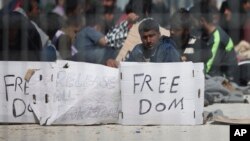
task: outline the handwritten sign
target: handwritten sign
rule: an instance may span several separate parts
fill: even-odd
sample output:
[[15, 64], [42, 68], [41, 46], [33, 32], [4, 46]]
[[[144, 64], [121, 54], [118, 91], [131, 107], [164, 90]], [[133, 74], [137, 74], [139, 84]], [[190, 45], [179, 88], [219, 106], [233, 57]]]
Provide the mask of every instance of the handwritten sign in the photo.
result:
[[[123, 113], [121, 123], [127, 125], [150, 125], [163, 124], [186, 125], [190, 125], [201, 124], [201, 121], [196, 118], [202, 116], [202, 109], [203, 105], [198, 108], [196, 107], [201, 105], [195, 103], [202, 103], [198, 101], [203, 101], [202, 97], [204, 97], [203, 88], [196, 88], [199, 87], [204, 87], [204, 80], [198, 83], [203, 83], [199, 85], [195, 84], [197, 79], [202, 79], [201, 73], [196, 73], [202, 71], [202, 66], [195, 67], [195, 66], [192, 62], [184, 63], [125, 63], [121, 63], [121, 83], [122, 105], [122, 111]], [[198, 93], [197, 89], [200, 89], [200, 96], [198, 99]], [[199, 112], [196, 111], [199, 109]]]
[[[2, 61], [4, 62], [0, 62], [1, 69], [0, 70], [0, 122], [9, 123], [36, 123], [37, 121], [34, 116], [33, 111], [31, 107], [31, 103], [36, 104], [40, 96], [42, 91], [45, 92], [46, 88], [41, 89], [41, 88], [34, 89], [34, 86], [39, 84], [42, 80], [45, 84], [47, 81], [46, 76], [50, 76], [53, 74], [48, 70], [51, 70], [51, 63], [41, 62], [7, 62]], [[28, 79], [25, 80], [25, 76], [27, 76], [27, 72], [32, 69], [34, 72], [38, 77], [32, 77], [33, 74], [31, 73]], [[37, 73], [35, 72], [42, 68], [49, 71], [45, 72]], [[37, 79], [37, 81], [31, 84], [30, 79]], [[44, 92], [43, 97], [47, 96]]]
[[196, 114], [195, 112], [196, 116], [195, 118], [196, 120], [196, 124], [203, 124], [203, 117], [202, 113], [203, 114], [204, 101], [205, 97], [204, 99], [205, 82], [204, 69], [204, 64], [202, 63], [194, 63], [194, 70], [195, 78], [194, 76], [195, 80], [195, 92], [196, 92], [195, 99], [195, 103], [196, 111], [195, 109]]
[[57, 103], [53, 101], [55, 93], [56, 93], [56, 78], [57, 70], [53, 68], [44, 68], [37, 70], [30, 80], [29, 79], [30, 92], [32, 95], [32, 101], [30, 102], [31, 110], [32, 108], [34, 114], [37, 118], [38, 119], [40, 124], [43, 125], [45, 125], [48, 120], [49, 119], [54, 115], [57, 113], [56, 108]]
[[0, 122], [9, 123], [36, 123], [39, 121], [40, 125], [63, 124], [88, 124], [111, 123], [117, 123], [118, 119], [119, 106], [120, 102], [119, 70], [101, 65], [64, 61], [59, 61], [56, 63], [28, 62], [0, 62], [0, 66], [5, 66], [5, 68], [0, 70], [0, 96], [1, 100], [0, 115]]
[[117, 123], [118, 117], [120, 98], [119, 74], [119, 70], [101, 65], [92, 64], [88, 63], [84, 63], [64, 61], [59, 61], [61, 62], [57, 62], [58, 67], [58, 71], [56, 80], [56, 92], [54, 98], [54, 103], [57, 103], [57, 115], [46, 124], [89, 124], [112, 123]]

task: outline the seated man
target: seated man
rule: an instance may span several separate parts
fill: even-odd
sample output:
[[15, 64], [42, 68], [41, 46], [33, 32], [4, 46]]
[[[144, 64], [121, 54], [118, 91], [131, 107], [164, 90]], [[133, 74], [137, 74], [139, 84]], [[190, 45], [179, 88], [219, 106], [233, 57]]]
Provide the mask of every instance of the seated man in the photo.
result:
[[176, 49], [175, 50], [175, 45], [173, 41], [169, 38], [165, 36], [161, 36], [158, 23], [152, 19], [147, 19], [143, 21], [142, 21], [139, 26], [139, 32], [141, 39], [142, 43], [135, 46], [131, 53], [127, 55], [129, 56], [128, 57], [126, 61], [145, 62], [176, 62], [180, 61], [180, 56]]
[[[161, 36], [159, 28], [159, 25], [155, 20], [151, 19], [145, 19], [140, 23], [139, 28], [139, 32], [141, 39], [142, 43], [135, 46], [132, 51], [127, 56], [127, 57], [125, 61], [134, 62], [179, 62], [180, 60], [180, 56], [178, 52], [175, 48], [175, 43], [169, 38], [165, 36]], [[113, 67], [117, 67], [118, 63], [114, 60], [111, 59], [107, 61], [107, 66]]]
[[133, 24], [131, 23], [135, 22], [138, 17], [137, 15], [133, 14], [128, 15], [127, 19], [125, 20], [115, 27], [111, 29], [107, 35], [105, 35], [101, 32], [103, 27], [102, 22], [103, 24], [101, 15], [92, 14], [90, 13], [87, 17], [92, 17], [86, 21], [86, 25], [85, 27], [81, 29], [79, 33], [77, 33], [76, 39], [74, 44], [76, 48], [78, 51], [78, 53], [72, 57], [72, 60], [99, 64], [105, 64], [107, 60], [111, 58], [115, 58], [119, 52], [120, 49], [127, 36], [126, 36], [129, 30], [128, 28], [128, 24]]
[[114, 58], [117, 54], [118, 50], [115, 49], [108, 46], [108, 42], [105, 36], [101, 31], [102, 26], [100, 20], [101, 22], [101, 17], [98, 15], [93, 15], [92, 19], [88, 19], [86, 22], [86, 26], [81, 29], [77, 34], [76, 36], [74, 45], [78, 51], [78, 53], [73, 56], [72, 59], [74, 61], [86, 62], [90, 63], [101, 64], [105, 64], [106, 60], [110, 58]]
[[190, 14], [187, 10], [182, 8], [176, 12], [171, 16], [170, 23], [170, 35], [171, 37], [175, 42], [177, 46], [177, 49], [181, 55], [182, 62], [183, 61], [202, 62], [206, 64], [209, 59], [212, 55], [212, 53], [209, 47], [204, 41], [192, 35], [191, 34], [191, 19]]
[[209, 59], [206, 64], [206, 73], [210, 75], [211, 76], [221, 76], [225, 77], [231, 81], [238, 82], [238, 64], [233, 42], [230, 36], [220, 27], [214, 23], [214, 13], [215, 13], [217, 9], [207, 6], [207, 4], [202, 4], [200, 5], [191, 9], [191, 12], [194, 18], [194, 20], [197, 20], [199, 24], [199, 28], [201, 29], [202, 33], [201, 32], [201, 37], [206, 43], [209, 47], [212, 53], [212, 55]]

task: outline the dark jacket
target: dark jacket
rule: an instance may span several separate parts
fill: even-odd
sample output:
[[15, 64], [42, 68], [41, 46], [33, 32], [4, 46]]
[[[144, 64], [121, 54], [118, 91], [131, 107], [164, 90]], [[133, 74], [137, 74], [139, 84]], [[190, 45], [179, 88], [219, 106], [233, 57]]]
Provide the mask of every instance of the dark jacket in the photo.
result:
[[133, 50], [129, 54], [127, 57], [126, 61], [135, 62], [180, 62], [180, 55], [176, 49], [175, 48], [176, 45], [175, 44], [171, 38], [164, 36], [162, 36], [159, 41], [159, 42], [152, 51], [151, 55], [149, 57], [145, 57], [148, 55], [144, 54], [148, 51], [144, 48], [143, 44], [139, 44], [135, 46]]
[[[13, 61], [40, 61], [41, 59], [41, 55], [42, 45], [39, 33], [38, 32], [32, 23], [25, 17], [21, 14], [17, 12], [10, 12], [0, 16], [0, 60]], [[10, 17], [7, 20], [6, 17]]]
[[207, 43], [210, 48], [212, 52], [212, 56], [209, 60], [206, 65], [206, 71], [209, 75], [214, 76], [224, 76], [228, 78], [230, 80], [236, 81], [237, 83], [238, 65], [235, 49], [234, 51], [234, 45], [231, 38], [219, 27], [217, 27], [215, 31], [211, 34], [209, 39]]
[[176, 49], [180, 52], [181, 56], [187, 57], [186, 58], [187, 60], [185, 61], [191, 61], [195, 63], [198, 62], [204, 62], [202, 63], [206, 64], [208, 60], [212, 57], [212, 53], [209, 47], [210, 46], [207, 46], [206, 42], [205, 42], [202, 40], [193, 36], [190, 36], [189, 39], [188, 43], [186, 44], [182, 47]]

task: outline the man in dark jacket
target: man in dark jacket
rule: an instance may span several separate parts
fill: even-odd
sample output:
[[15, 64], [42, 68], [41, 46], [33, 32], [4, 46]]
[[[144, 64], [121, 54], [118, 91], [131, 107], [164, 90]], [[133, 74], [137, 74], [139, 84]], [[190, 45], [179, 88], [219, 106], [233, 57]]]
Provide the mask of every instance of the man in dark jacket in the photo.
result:
[[228, 79], [237, 82], [238, 76], [238, 67], [237, 62], [236, 53], [234, 49], [234, 45], [232, 40], [225, 31], [214, 23], [213, 20], [215, 10], [211, 7], [210, 7], [206, 4], [202, 4], [201, 3], [200, 8], [194, 9], [193, 7], [192, 13], [200, 23], [200, 27], [202, 30], [202, 39], [204, 39], [212, 52], [212, 55], [206, 64], [206, 73], [212, 76], [224, 76]]
[[141, 62], [179, 62], [180, 60], [180, 56], [178, 52], [175, 48], [175, 44], [173, 40], [168, 37], [164, 36], [161, 36], [159, 28], [159, 25], [155, 20], [151, 19], [146, 19], [140, 23], [139, 28], [139, 32], [141, 39], [142, 43], [135, 46], [131, 53], [129, 53], [127, 58], [126, 61]]
[[177, 49], [181, 55], [182, 62], [183, 61], [202, 62], [206, 64], [209, 59], [212, 55], [210, 48], [205, 44], [207, 43], [192, 34], [191, 36], [191, 27], [192, 27], [190, 14], [187, 10], [182, 8], [176, 12], [171, 16], [170, 23], [171, 28], [170, 29], [170, 35], [171, 37], [175, 42], [177, 46]]
[[[36, 29], [32, 23], [25, 17], [21, 14], [17, 12], [11, 12], [3, 14], [0, 18], [0, 60], [13, 61], [40, 61], [41, 59], [40, 54], [41, 56], [42, 45], [40, 37]], [[9, 18], [6, 20], [5, 16]]]

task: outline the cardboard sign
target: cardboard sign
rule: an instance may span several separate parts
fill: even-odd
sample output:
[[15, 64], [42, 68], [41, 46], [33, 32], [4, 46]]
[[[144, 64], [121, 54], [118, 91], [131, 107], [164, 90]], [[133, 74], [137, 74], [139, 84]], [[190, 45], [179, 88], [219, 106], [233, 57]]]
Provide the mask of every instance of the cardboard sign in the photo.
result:
[[55, 63], [29, 62], [0, 62], [0, 65], [5, 67], [0, 70], [0, 99], [1, 104], [0, 111], [0, 122], [7, 123], [36, 123], [39, 121], [40, 125], [63, 124], [89, 124], [112, 123], [117, 123], [118, 119], [119, 106], [120, 102], [119, 70], [101, 65], [74, 62], [62, 61]]
[[[37, 121], [34, 116], [33, 111], [31, 107], [31, 103], [38, 104], [37, 102], [40, 98], [38, 97], [45, 97], [46, 94], [49, 95], [54, 93], [49, 91], [51, 90], [53, 91], [50, 86], [52, 86], [49, 79], [47, 79], [47, 76], [51, 77], [54, 73], [51, 71], [51, 63], [45, 62], [14, 62], [8, 61], [10, 62], [0, 62], [1, 69], [0, 70], [0, 122], [9, 123], [36, 123]], [[42, 71], [38, 72], [41, 68], [48, 71]], [[39, 85], [42, 83], [45, 84], [44, 87]], [[36, 80], [31, 83], [30, 84], [30, 80]], [[46, 88], [46, 86], [50, 87], [51, 88]]]
[[203, 100], [204, 94], [204, 81], [198, 82], [202, 84], [197, 85], [195, 81], [201, 80], [202, 70], [203, 69], [201, 65], [197, 66], [190, 62], [186, 63], [129, 63], [123, 62], [120, 67], [121, 71], [121, 84], [122, 106], [122, 111], [123, 113], [121, 123], [127, 125], [160, 125], [164, 124], [181, 125], [189, 125], [202, 124], [200, 120], [202, 116], [203, 108], [202, 110], [203, 105], [199, 107], [204, 99]]
[[56, 80], [56, 92], [54, 96], [53, 103], [56, 108], [55, 112], [47, 121], [46, 125], [55, 124], [79, 124], [77, 125], [108, 123], [117, 123], [118, 119], [119, 105], [120, 101], [119, 70], [101, 65], [92, 64], [88, 63], [72, 62], [68, 61], [57, 62], [58, 70]]
[[34, 114], [34, 116], [36, 116], [39, 121], [40, 124], [43, 125], [52, 117], [52, 115], [57, 113], [56, 108], [57, 103], [53, 101], [55, 93], [56, 93], [56, 77], [57, 71], [54, 67], [52, 68], [44, 68], [36, 71], [35, 73], [29, 81], [30, 87], [30, 93], [32, 93], [32, 101], [30, 104], [32, 110]]
[[203, 124], [203, 114], [204, 108], [203, 110], [204, 104], [204, 99], [205, 83], [204, 68], [204, 64], [202, 63], [194, 63], [194, 73], [195, 83], [194, 81], [195, 85], [195, 108], [196, 106], [195, 114], [196, 124]]

